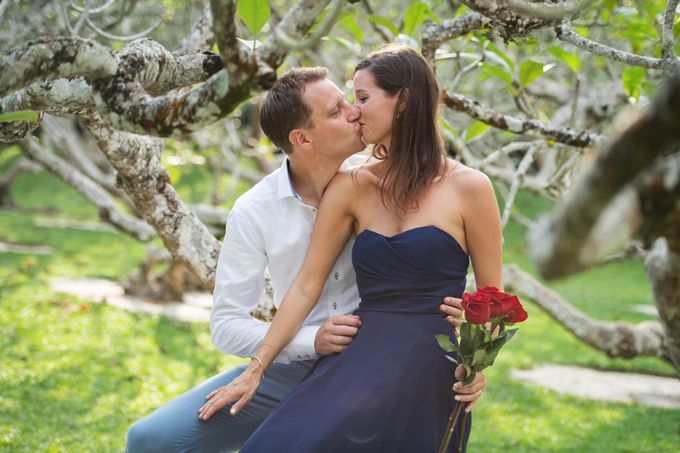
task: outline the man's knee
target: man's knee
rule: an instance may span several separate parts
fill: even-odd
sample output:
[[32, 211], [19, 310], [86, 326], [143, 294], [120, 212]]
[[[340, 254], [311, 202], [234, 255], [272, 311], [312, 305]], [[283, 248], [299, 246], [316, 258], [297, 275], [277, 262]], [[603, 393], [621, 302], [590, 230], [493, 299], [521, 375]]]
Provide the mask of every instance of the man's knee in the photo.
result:
[[145, 418], [134, 423], [129, 429], [127, 433], [126, 453], [153, 452], [163, 452], [168, 451], [167, 446], [162, 442], [170, 437], [169, 433], [160, 433], [154, 426], [149, 424]]

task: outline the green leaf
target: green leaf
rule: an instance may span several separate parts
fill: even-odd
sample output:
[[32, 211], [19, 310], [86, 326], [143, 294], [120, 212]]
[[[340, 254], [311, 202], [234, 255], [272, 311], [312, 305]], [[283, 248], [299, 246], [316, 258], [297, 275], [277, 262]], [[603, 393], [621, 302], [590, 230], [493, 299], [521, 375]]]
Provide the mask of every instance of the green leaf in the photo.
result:
[[509, 72], [513, 72], [515, 67], [514, 63], [510, 57], [494, 44], [487, 40], [482, 41], [485, 48], [485, 54], [491, 59], [498, 62]]
[[481, 68], [484, 73], [490, 76], [494, 76], [500, 79], [508, 86], [512, 86], [512, 75], [508, 72], [505, 71], [502, 67], [493, 65], [483, 64], [482, 63]]
[[474, 370], [470, 367], [464, 364], [464, 367], [466, 371], [466, 376], [463, 380], [462, 383], [465, 387], [465, 385], [469, 385], [474, 379], [476, 375], [476, 371]]
[[481, 135], [488, 130], [490, 126], [480, 121], [476, 121], [470, 125], [464, 132], [464, 141], [467, 143], [473, 139]]
[[427, 3], [423, 2], [417, 2], [410, 5], [407, 9], [404, 16], [404, 33], [408, 35], [412, 35], [416, 28], [429, 16], [433, 21], [438, 23], [439, 21], [438, 17], [434, 14]]
[[441, 348], [445, 351], [450, 353], [451, 352], [458, 352], [458, 349], [453, 343], [452, 344], [448, 335], [435, 335], [436, 340], [440, 347]]
[[237, 10], [241, 19], [255, 36], [260, 32], [268, 20], [271, 13], [269, 0], [237, 0]]
[[475, 379], [475, 374], [477, 374], [478, 373], [471, 368], [467, 363], [463, 363], [463, 368], [465, 368], [465, 379], [463, 379], [463, 385], [467, 385]]
[[357, 42], [361, 42], [363, 39], [363, 32], [353, 16], [347, 14], [338, 22], [343, 26], [351, 32], [354, 38]]
[[440, 115], [438, 116], [440, 123], [441, 127], [449, 132], [455, 137], [459, 137], [458, 131], [443, 117]]
[[560, 47], [556, 46], [552, 46], [547, 49], [551, 54], [561, 61], [567, 64], [574, 73], [578, 73], [580, 69], [580, 60], [577, 53], [570, 53]]
[[25, 111], [17, 111], [4, 113], [0, 113], [0, 122], [28, 121], [33, 122], [39, 122], [39, 112], [33, 111], [23, 110]]
[[472, 366], [473, 366], [479, 363], [483, 360], [484, 360], [487, 354], [485, 350], [484, 349], [480, 349], [476, 351], [475, 351], [471, 365]]
[[460, 335], [459, 339], [460, 351], [461, 355], [466, 356], [472, 353], [472, 350], [470, 349], [472, 341], [472, 335], [471, 326], [469, 322], [464, 322], [460, 329]]
[[520, 64], [519, 72], [519, 76], [520, 86], [523, 88], [527, 86], [534, 81], [534, 80], [544, 73], [544, 64], [536, 62], [531, 60], [527, 60]]
[[376, 24], [384, 27], [390, 30], [391, 33], [395, 36], [399, 34], [399, 29], [393, 24], [391, 20], [383, 16], [373, 14], [368, 16], [368, 19], [372, 22]]
[[628, 67], [623, 71], [622, 80], [623, 85], [624, 89], [628, 96], [633, 98], [637, 100], [639, 96], [640, 92], [640, 87], [645, 78], [645, 70], [640, 67]]

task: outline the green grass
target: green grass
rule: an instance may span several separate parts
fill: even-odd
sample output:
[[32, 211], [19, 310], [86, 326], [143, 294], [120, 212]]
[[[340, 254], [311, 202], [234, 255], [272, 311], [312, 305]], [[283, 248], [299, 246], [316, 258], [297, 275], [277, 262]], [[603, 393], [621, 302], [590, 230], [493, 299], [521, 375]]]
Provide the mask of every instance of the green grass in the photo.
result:
[[[109, 306], [50, 291], [47, 284], [51, 277], [64, 275], [124, 279], [144, 259], [145, 246], [120, 233], [37, 227], [36, 218], [48, 217], [96, 221], [96, 211], [77, 194], [49, 174], [23, 175], [11, 188], [20, 211], [0, 211], [0, 241], [52, 246], [55, 252], [49, 256], [0, 253], [0, 447], [1, 451], [123, 451], [127, 427], [134, 421], [207, 378], [242, 361], [217, 352], [211, 344], [207, 324], [178, 323], [159, 317], [128, 313]], [[611, 370], [626, 370], [673, 375], [673, 368], [657, 359], [614, 360], [580, 342], [533, 304], [526, 302], [530, 317], [487, 374], [490, 385], [474, 413], [471, 452], [678, 452], [680, 411], [583, 400], [525, 384], [510, 377], [510, 370], [548, 363], [573, 364]], [[604, 266], [549, 285], [580, 309], [597, 319], [637, 322], [652, 318], [629, 310], [632, 304], [651, 303], [651, 292], [640, 261], [627, 261]], [[210, 180], [201, 168], [187, 168], [180, 180], [178, 191], [192, 202], [206, 201]], [[505, 259], [535, 274], [523, 251], [524, 228], [512, 223], [505, 231]], [[522, 192], [516, 208], [532, 219], [550, 206]], [[18, 154], [6, 150], [0, 154], [0, 173]]]

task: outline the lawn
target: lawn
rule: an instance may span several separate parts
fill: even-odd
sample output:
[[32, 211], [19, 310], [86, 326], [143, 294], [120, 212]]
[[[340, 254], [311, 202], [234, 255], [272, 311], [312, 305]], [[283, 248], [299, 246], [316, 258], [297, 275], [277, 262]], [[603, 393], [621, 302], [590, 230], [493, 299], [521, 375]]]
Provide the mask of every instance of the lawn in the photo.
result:
[[[156, 407], [220, 371], [243, 361], [220, 353], [212, 347], [207, 324], [174, 322], [161, 317], [133, 314], [99, 303], [49, 291], [48, 280], [56, 276], [76, 276], [123, 279], [143, 260], [146, 246], [116, 231], [92, 231], [44, 227], [44, 218], [96, 221], [96, 211], [76, 193], [49, 174], [22, 175], [11, 187], [18, 210], [0, 210], [0, 241], [53, 247], [52, 255], [0, 253], [0, 451], [123, 451], [127, 426]], [[611, 370], [628, 370], [673, 376], [673, 367], [654, 358], [612, 359], [582, 343], [531, 303], [526, 303], [530, 317], [487, 375], [491, 385], [475, 410], [470, 452], [678, 452], [680, 412], [637, 405], [603, 403], [570, 397], [519, 382], [509, 376], [510, 370], [548, 363], [573, 364]], [[641, 261], [629, 260], [598, 268], [550, 285], [581, 310], [598, 319], [637, 322], [653, 318], [630, 310], [633, 305], [653, 302]], [[524, 228], [512, 223], [505, 231], [505, 258], [534, 273], [523, 249]], [[201, 169], [187, 171], [179, 182], [179, 192], [193, 202], [204, 199], [208, 179]], [[516, 207], [530, 218], [549, 207], [542, 201], [521, 193]], [[19, 155], [14, 149], [0, 153], [0, 174]]]

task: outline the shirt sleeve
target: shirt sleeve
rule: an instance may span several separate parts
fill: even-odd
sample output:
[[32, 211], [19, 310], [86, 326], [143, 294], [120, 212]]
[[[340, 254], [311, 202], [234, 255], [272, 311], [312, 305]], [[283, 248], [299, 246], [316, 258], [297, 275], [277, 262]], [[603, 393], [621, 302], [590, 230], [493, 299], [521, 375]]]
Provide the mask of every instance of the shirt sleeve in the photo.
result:
[[[231, 210], [227, 220], [226, 230], [217, 265], [210, 322], [212, 342], [221, 352], [242, 357], [248, 357], [254, 355], [264, 339], [270, 325], [255, 319], [250, 314], [258, 305], [264, 289], [264, 274], [267, 264], [266, 250], [262, 234], [244, 214], [236, 210]], [[313, 359], [318, 357], [314, 349], [314, 342], [319, 326], [303, 326], [292, 341], [276, 358], [275, 362], [286, 363], [295, 360]]]

